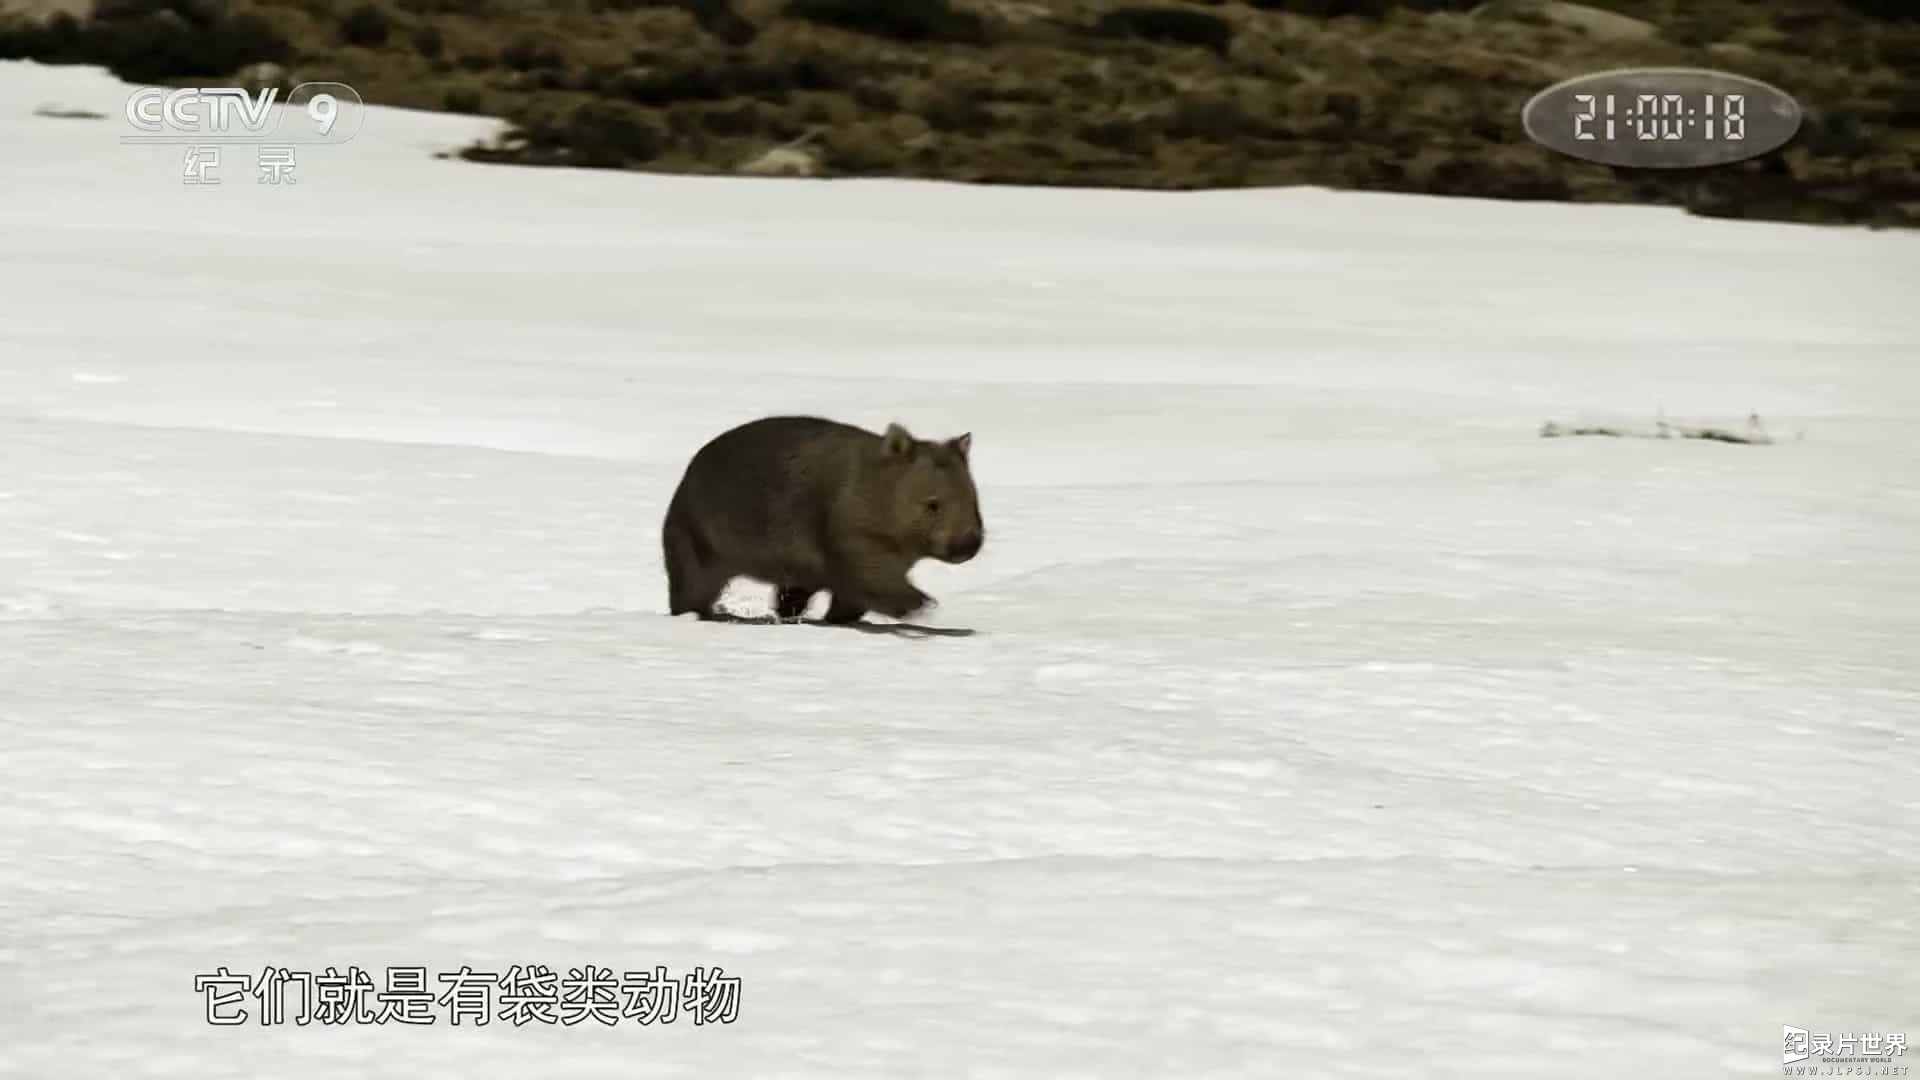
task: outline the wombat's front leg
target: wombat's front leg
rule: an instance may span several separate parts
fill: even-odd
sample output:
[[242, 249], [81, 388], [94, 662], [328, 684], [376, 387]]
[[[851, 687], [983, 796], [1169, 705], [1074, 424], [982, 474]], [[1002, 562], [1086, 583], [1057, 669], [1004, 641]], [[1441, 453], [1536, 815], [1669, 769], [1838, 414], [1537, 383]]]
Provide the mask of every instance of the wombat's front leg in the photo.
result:
[[903, 578], [897, 582], [891, 582], [861, 590], [857, 597], [870, 609], [897, 619], [903, 619], [929, 606], [933, 599]]
[[830, 578], [826, 585], [833, 597], [833, 604], [844, 616], [855, 610], [878, 612], [894, 618], [903, 619], [931, 604], [933, 599], [912, 584], [906, 575], [911, 563], [891, 552], [850, 544], [838, 551], [830, 564]]
[[866, 613], [867, 609], [836, 594], [832, 598], [830, 605], [823, 617], [823, 621], [831, 625], [846, 625], [859, 622]]

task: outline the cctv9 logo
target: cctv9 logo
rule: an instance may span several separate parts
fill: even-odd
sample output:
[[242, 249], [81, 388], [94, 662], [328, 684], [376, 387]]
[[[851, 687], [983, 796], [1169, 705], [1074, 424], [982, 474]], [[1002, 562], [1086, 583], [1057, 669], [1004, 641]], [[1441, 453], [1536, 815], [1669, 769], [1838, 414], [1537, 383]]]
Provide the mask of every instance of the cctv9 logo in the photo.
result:
[[358, 134], [366, 109], [358, 93], [344, 83], [310, 82], [295, 86], [275, 110], [278, 87], [251, 92], [235, 87], [142, 88], [127, 100], [126, 119], [139, 134], [124, 137], [126, 141], [220, 141], [234, 142], [271, 141], [287, 144], [322, 144], [347, 142]]
[[282, 126], [279, 136], [286, 142], [345, 143], [357, 134], [364, 119], [365, 106], [357, 92], [345, 84], [333, 82], [308, 82], [295, 87], [288, 95], [286, 103], [290, 110], [297, 110]]

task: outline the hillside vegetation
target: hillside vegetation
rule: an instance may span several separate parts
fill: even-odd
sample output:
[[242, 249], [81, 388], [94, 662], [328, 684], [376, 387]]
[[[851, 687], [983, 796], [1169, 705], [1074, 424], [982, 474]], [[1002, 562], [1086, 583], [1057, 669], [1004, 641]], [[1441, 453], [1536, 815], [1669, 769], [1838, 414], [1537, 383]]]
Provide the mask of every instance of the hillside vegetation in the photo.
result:
[[[466, 153], [486, 161], [690, 172], [922, 177], [991, 183], [1178, 188], [1294, 184], [1525, 199], [1661, 202], [1715, 215], [1911, 226], [1920, 222], [1920, 5], [1896, 0], [1604, 0], [1604, 8], [1536, 0], [1258, 0], [1246, 4], [1076, 0], [100, 0], [90, 16], [18, 14], [0, 22], [0, 56], [105, 64], [133, 82], [341, 80], [373, 103], [502, 115], [516, 126], [511, 138]], [[1702, 65], [1761, 78], [1792, 92], [1808, 110], [1801, 133], [1786, 149], [1740, 165], [1675, 173], [1611, 169], [1561, 156], [1528, 142], [1518, 112], [1531, 94], [1566, 77], [1613, 66]]]

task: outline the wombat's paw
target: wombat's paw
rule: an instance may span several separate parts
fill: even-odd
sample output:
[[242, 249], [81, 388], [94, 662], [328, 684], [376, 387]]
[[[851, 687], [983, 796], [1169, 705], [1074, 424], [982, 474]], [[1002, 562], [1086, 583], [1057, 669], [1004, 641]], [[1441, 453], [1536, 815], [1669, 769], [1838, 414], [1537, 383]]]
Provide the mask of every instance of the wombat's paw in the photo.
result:
[[823, 617], [823, 621], [830, 625], [846, 625], [859, 622], [866, 613], [867, 609], [837, 597], [829, 606]]
[[903, 620], [926, 614], [938, 606], [938, 602], [932, 597], [917, 590], [902, 596], [896, 610], [885, 611], [885, 613], [895, 618]]

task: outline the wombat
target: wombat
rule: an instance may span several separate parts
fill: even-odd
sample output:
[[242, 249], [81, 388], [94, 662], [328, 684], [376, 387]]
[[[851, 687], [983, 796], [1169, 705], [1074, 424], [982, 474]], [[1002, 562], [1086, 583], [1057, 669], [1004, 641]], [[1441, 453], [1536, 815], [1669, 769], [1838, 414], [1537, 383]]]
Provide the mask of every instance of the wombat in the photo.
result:
[[934, 602], [907, 579], [908, 569], [925, 556], [956, 564], [968, 562], [983, 548], [985, 531], [969, 463], [971, 432], [945, 441], [921, 441], [896, 422], [882, 434], [815, 416], [780, 416], [754, 420], [718, 435], [694, 454], [670, 502], [662, 530], [671, 614], [715, 618], [713, 606], [730, 579], [742, 575], [774, 586], [775, 612], [783, 619], [800, 618], [818, 590], [832, 594], [825, 621], [836, 624], [857, 622], [869, 611], [904, 619]]

